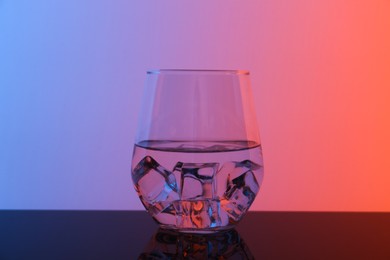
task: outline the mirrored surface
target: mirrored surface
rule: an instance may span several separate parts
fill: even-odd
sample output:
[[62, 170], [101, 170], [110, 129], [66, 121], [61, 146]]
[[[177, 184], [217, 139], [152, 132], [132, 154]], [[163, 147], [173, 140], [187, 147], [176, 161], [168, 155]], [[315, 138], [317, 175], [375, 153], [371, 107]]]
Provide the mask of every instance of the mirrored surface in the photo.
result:
[[140, 254], [139, 259], [220, 259], [254, 259], [245, 243], [236, 230], [235, 229], [208, 234], [200, 234], [180, 233], [170, 230], [158, 229], [148, 244], [143, 253]]
[[[155, 259], [179, 259], [183, 256], [193, 256], [192, 260], [206, 256], [210, 258], [232, 259], [390, 259], [390, 213], [294, 212], [249, 212], [239, 224], [236, 229], [206, 237], [205, 235], [187, 235], [159, 229], [157, 225], [146, 212], [136, 211], [0, 211], [0, 260], [17, 259], [136, 259], [157, 254]], [[166, 258], [157, 257], [165, 254]]]

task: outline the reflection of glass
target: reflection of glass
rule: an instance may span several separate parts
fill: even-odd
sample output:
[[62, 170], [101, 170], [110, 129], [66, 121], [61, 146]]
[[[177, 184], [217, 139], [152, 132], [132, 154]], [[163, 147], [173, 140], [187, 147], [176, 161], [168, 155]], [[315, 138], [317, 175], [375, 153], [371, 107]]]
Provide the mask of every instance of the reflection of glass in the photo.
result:
[[135, 188], [145, 208], [162, 227], [189, 232], [211, 232], [230, 228], [240, 220], [253, 202], [262, 182], [263, 174], [262, 154], [253, 104], [248, 72], [244, 71], [172, 70], [157, 70], [148, 72], [132, 163], [132, 177]]
[[144, 252], [140, 255], [138, 259], [254, 259], [247, 246], [239, 235], [237, 231], [233, 229], [210, 234], [196, 234], [180, 233], [168, 230], [160, 229], [154, 234]]

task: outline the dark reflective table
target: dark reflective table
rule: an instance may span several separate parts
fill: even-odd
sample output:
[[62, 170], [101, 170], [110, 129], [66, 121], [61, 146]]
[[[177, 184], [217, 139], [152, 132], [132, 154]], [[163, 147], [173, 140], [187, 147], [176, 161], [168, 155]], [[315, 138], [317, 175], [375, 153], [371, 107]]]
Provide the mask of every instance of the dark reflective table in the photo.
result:
[[164, 259], [330, 259], [390, 259], [390, 213], [325, 213], [295, 212], [249, 212], [235, 230], [208, 235], [182, 234], [160, 229], [146, 212], [136, 211], [0, 211], [0, 259]]

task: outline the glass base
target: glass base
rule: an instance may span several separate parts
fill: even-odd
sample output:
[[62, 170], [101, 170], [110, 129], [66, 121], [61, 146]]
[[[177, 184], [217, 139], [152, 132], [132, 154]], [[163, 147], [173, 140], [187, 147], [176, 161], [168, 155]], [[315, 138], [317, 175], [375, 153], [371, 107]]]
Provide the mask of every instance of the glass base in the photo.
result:
[[179, 200], [172, 203], [172, 204], [161, 211], [158, 209], [153, 211], [154, 207], [149, 207], [149, 212], [160, 226], [166, 229], [176, 230], [180, 232], [189, 233], [210, 233], [232, 229], [239, 221], [246, 212], [230, 210], [231, 212], [226, 211], [223, 205], [224, 201], [216, 200]]
[[230, 225], [222, 227], [214, 228], [179, 228], [175, 226], [170, 225], [166, 225], [160, 224], [160, 228], [164, 230], [170, 231], [181, 232], [179, 233], [198, 234], [211, 234], [215, 233], [228, 231], [234, 229], [234, 225]]

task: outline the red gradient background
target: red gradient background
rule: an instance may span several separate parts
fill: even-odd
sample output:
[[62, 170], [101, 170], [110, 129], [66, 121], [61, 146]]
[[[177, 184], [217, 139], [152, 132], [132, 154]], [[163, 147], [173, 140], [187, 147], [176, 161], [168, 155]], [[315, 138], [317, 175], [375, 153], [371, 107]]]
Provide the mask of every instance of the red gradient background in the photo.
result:
[[276, 0], [253, 1], [146, 1], [142, 2], [118, 1], [61, 1], [49, 3], [44, 1], [22, 2], [6, 0], [0, 2], [0, 168], [0, 208], [13, 209], [143, 209], [131, 185], [129, 164], [146, 70], [152, 68], [215, 69], [250, 69], [264, 155], [265, 175], [260, 193], [251, 210], [356, 211], [390, 211], [390, 0], [360, 1], [286, 1]]
[[[263, 86], [262, 92], [257, 92], [257, 97], [265, 104], [264, 111], [259, 110], [260, 120], [263, 124], [262, 132], [266, 166], [269, 174], [276, 173], [284, 173], [274, 177], [268, 176], [269, 185], [265, 182], [263, 191], [263, 202], [256, 200], [256, 206], [274, 208], [275, 201], [283, 203], [286, 209], [307, 208], [314, 210], [390, 210], [390, 167], [388, 158], [390, 154], [390, 21], [388, 14], [390, 7], [390, 1], [359, 2], [347, 1], [299, 1], [292, 4], [284, 3], [278, 7], [274, 2], [264, 18], [271, 22], [263, 29], [267, 31], [267, 41], [263, 42], [267, 49], [263, 53], [262, 63], [267, 64], [263, 69], [262, 78], [253, 78]], [[268, 198], [268, 190], [276, 187], [279, 191]], [[273, 128], [268, 127], [265, 122]]]

